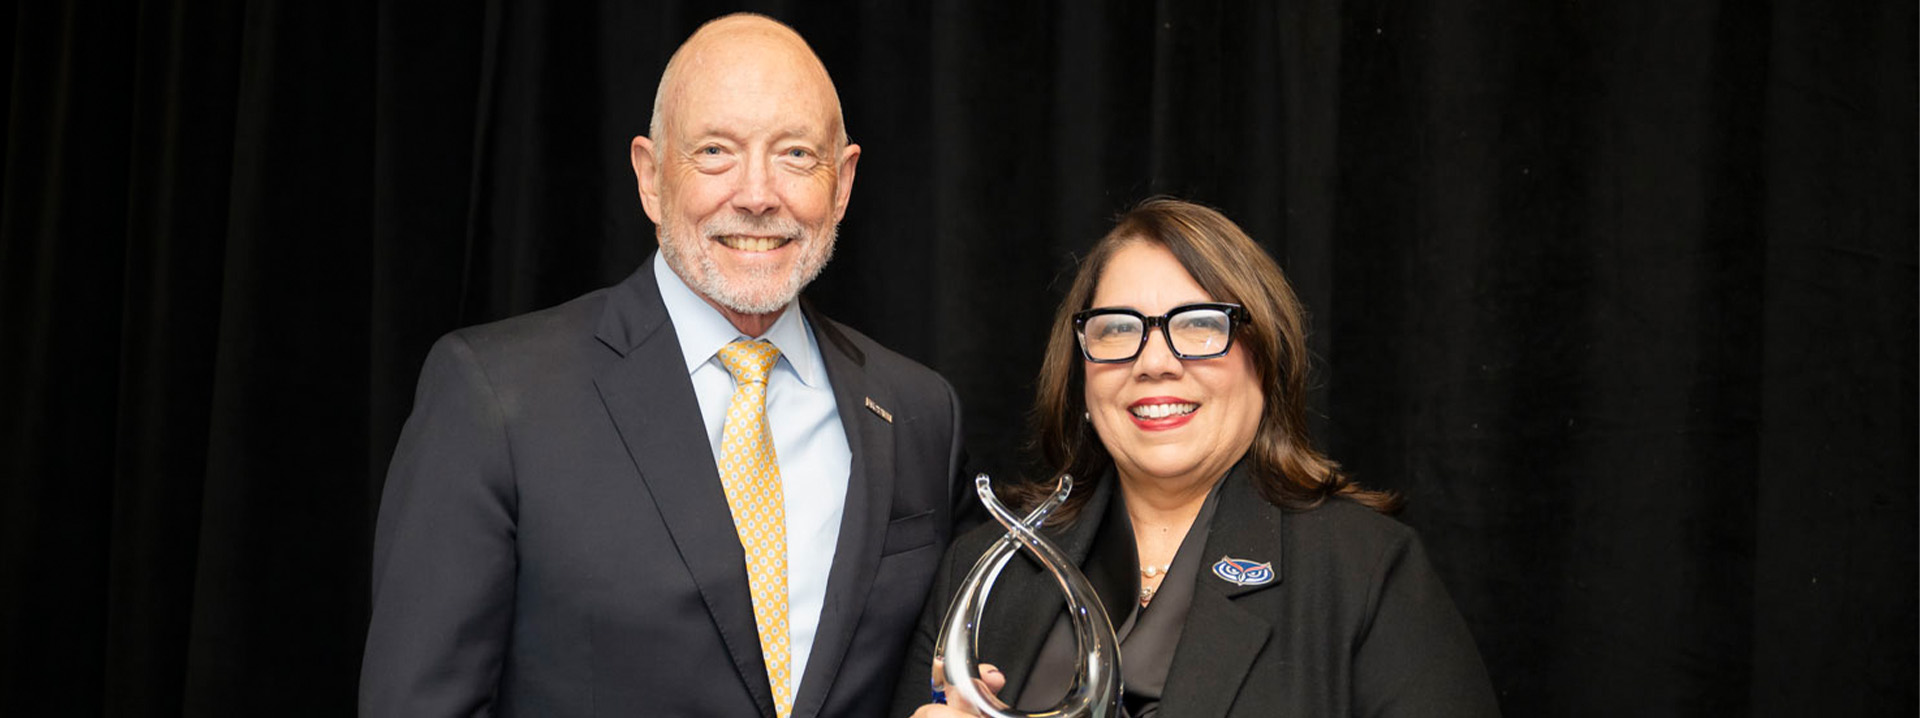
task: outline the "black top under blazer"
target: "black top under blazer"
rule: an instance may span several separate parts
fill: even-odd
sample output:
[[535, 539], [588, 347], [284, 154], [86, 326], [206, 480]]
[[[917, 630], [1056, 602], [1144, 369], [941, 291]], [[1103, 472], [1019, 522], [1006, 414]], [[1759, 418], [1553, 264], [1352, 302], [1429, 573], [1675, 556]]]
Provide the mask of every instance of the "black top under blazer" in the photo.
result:
[[[621, 283], [553, 308], [448, 334], [430, 352], [385, 485], [375, 534], [372, 617], [361, 674], [361, 716], [774, 716], [755, 627], [744, 560], [683, 358], [649, 263]], [[844, 515], [811, 658], [795, 697], [794, 716], [876, 716], [883, 713], [917, 613], [949, 536], [960, 458], [959, 402], [940, 376], [807, 309], [852, 454]]]
[[[1192, 602], [1171, 663], [1159, 709], [1166, 716], [1497, 716], [1497, 703], [1473, 639], [1410, 527], [1346, 499], [1333, 499], [1302, 513], [1280, 509], [1259, 496], [1242, 461], [1224, 480], [1192, 592]], [[1003, 572], [991, 592], [979, 628], [979, 659], [999, 666], [1008, 679], [1002, 698], [1015, 703], [1049, 631], [1064, 608], [1055, 583], [1024, 550]], [[948, 603], [974, 562], [1005, 530], [992, 522], [962, 535], [949, 550], [923, 613], [896, 692], [892, 715], [905, 716], [926, 701], [934, 638]], [[1120, 571], [1086, 562], [1110, 501], [1117, 501], [1116, 480], [1110, 470], [1070, 526], [1046, 532], [1089, 578], [1111, 616], [1127, 616], [1138, 590], [1137, 559]], [[1224, 557], [1273, 563], [1274, 579], [1263, 585], [1238, 586], [1217, 577], [1211, 567]], [[1108, 539], [1128, 542], [1127, 550], [1097, 552], [1133, 558], [1131, 533], [1108, 534]]]

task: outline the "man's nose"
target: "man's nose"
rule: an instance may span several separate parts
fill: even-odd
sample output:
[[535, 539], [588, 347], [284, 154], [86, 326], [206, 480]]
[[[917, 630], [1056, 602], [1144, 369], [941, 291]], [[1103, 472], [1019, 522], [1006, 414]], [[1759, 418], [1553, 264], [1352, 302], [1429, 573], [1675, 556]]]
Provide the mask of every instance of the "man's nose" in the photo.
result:
[[739, 184], [733, 197], [733, 203], [736, 208], [744, 212], [755, 215], [767, 214], [777, 209], [780, 203], [778, 194], [775, 190], [773, 175], [765, 160], [749, 161], [740, 176]]

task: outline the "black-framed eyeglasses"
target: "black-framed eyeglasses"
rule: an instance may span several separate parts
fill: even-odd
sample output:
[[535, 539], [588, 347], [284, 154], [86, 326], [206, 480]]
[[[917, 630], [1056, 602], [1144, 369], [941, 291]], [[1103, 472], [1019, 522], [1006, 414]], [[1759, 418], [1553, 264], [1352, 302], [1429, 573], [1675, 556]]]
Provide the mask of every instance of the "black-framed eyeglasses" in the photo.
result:
[[1159, 327], [1173, 355], [1182, 360], [1196, 360], [1220, 357], [1230, 350], [1236, 324], [1250, 322], [1250, 314], [1240, 305], [1228, 303], [1197, 303], [1176, 307], [1163, 315], [1147, 316], [1135, 310], [1122, 308], [1093, 308], [1073, 314], [1076, 335], [1086, 361], [1097, 363], [1121, 363], [1133, 361], [1143, 350], [1152, 329]]

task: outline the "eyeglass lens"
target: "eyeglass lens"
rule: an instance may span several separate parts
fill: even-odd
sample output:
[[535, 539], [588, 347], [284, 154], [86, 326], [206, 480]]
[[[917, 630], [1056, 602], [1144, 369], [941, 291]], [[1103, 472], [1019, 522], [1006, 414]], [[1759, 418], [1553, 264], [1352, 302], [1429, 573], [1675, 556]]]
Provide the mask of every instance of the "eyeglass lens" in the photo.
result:
[[[1225, 311], [1207, 308], [1195, 308], [1172, 313], [1166, 320], [1166, 336], [1176, 354], [1190, 358], [1201, 358], [1219, 355], [1225, 351], [1231, 329], [1231, 319]], [[1142, 318], [1129, 314], [1098, 314], [1088, 318], [1084, 325], [1083, 343], [1088, 354], [1093, 360], [1108, 361], [1131, 359], [1142, 349], [1146, 323]]]

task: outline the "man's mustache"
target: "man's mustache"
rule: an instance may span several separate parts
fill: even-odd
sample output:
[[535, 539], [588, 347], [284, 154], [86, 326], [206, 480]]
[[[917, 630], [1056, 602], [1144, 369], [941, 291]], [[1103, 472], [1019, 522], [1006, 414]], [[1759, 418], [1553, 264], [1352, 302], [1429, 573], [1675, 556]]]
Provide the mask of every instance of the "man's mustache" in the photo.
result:
[[772, 217], [750, 219], [734, 216], [710, 221], [702, 226], [702, 234], [709, 239], [727, 236], [749, 235], [766, 237], [770, 236], [798, 240], [806, 235], [805, 227], [791, 219]]

